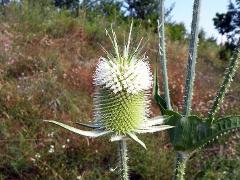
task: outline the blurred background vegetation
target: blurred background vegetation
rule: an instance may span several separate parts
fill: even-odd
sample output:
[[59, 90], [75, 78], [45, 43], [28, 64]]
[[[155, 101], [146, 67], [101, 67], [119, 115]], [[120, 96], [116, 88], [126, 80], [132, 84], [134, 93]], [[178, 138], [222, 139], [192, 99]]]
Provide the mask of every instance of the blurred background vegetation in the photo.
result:
[[[18, 1], [0, 0], [0, 7], [0, 179], [116, 179], [116, 144], [110, 142], [106, 139], [90, 139], [76, 136], [63, 130], [42, 122], [43, 119], [54, 119], [73, 125], [77, 122], [87, 122], [92, 120], [92, 100], [93, 94], [92, 75], [99, 56], [104, 56], [101, 45], [111, 52], [111, 45], [105, 34], [105, 29], [112, 25], [118, 36], [120, 42], [123, 42], [128, 30], [130, 22], [134, 19], [134, 38], [136, 42], [143, 36], [146, 43], [144, 49], [152, 64], [158, 58], [157, 15], [157, 0], [126, 0], [122, 1], [106, 0], [82, 0], [24, 0]], [[229, 37], [227, 42], [221, 45], [217, 44], [216, 38], [207, 38], [203, 29], [200, 34], [199, 51], [197, 69], [197, 75], [193, 105], [194, 112], [199, 115], [206, 115], [208, 109], [219, 86], [233, 49], [236, 45], [240, 24], [240, 0], [235, 0], [235, 3], [229, 3], [228, 13], [217, 14], [213, 22], [220, 33]], [[209, 146], [202, 152], [196, 153], [188, 165], [187, 179], [240, 179], [240, 155], [239, 132], [230, 138], [219, 139], [214, 145]], [[131, 143], [129, 152], [130, 156], [131, 179], [171, 179], [174, 166], [174, 153], [165, 133], [161, 133], [142, 137], [148, 148], [147, 152], [136, 144]], [[189, 36], [184, 24], [173, 22], [171, 15], [174, 4], [166, 10], [166, 29], [168, 61], [171, 97], [173, 102], [174, 109], [182, 111], [182, 103], [183, 87]], [[221, 114], [240, 114], [240, 73], [238, 72], [232, 87], [221, 110]], [[152, 117], [160, 113], [153, 100]]]

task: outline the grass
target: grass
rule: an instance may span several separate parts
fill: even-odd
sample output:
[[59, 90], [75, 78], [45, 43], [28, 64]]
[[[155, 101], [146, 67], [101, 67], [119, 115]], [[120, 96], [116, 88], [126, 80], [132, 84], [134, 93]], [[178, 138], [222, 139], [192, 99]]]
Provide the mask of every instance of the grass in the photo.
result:
[[[117, 157], [111, 152], [115, 152], [116, 144], [110, 142], [106, 139], [96, 140], [79, 137], [42, 122], [42, 119], [54, 119], [63, 121], [69, 124], [76, 122], [88, 122], [92, 116], [92, 103], [93, 89], [91, 77], [98, 59], [103, 53], [99, 43], [110, 50], [111, 46], [105, 35], [105, 28], [110, 26], [110, 22], [100, 16], [95, 19], [89, 19], [84, 15], [77, 18], [72, 16], [69, 12], [56, 13], [45, 9], [41, 11], [35, 9], [31, 11], [26, 8], [21, 15], [16, 5], [11, 5], [5, 17], [1, 17], [0, 24], [0, 123], [0, 179], [75, 179], [80, 176], [84, 179], [116, 179], [116, 172], [110, 170], [115, 168]], [[172, 175], [174, 154], [165, 133], [157, 135], [141, 137], [149, 148], [147, 152], [135, 144], [130, 144], [130, 174], [132, 179], [170, 179]], [[190, 168], [186, 178], [211, 179], [216, 176], [220, 179], [228, 178], [238, 179], [240, 166], [238, 161], [240, 150], [236, 139], [230, 138], [231, 145], [214, 145], [207, 148], [205, 159], [202, 153], [196, 155], [189, 164]], [[193, 107], [201, 115], [206, 114], [223, 75], [223, 71], [227, 64], [218, 59], [218, 54], [219, 47], [213, 44], [209, 45], [204, 43], [199, 45], [199, 58], [197, 66], [197, 75]], [[172, 41], [168, 38], [167, 46], [169, 63], [170, 90], [175, 109], [182, 110], [182, 99], [187, 47], [186, 40], [180, 41]], [[139, 39], [143, 36], [146, 41], [145, 50], [152, 63], [158, 57], [157, 46], [157, 36], [152, 29], [146, 29], [136, 23], [135, 28], [135, 38]], [[222, 112], [239, 114], [240, 100], [240, 88], [239, 84], [240, 74], [238, 73], [233, 84], [232, 89], [228, 94], [226, 102], [222, 108]], [[115, 21], [114, 28], [122, 42], [129, 26], [121, 21], [118, 26]], [[157, 106], [153, 103], [153, 114], [159, 114]], [[224, 152], [228, 152], [227, 156], [221, 153], [222, 146]], [[236, 170], [231, 175], [232, 169]], [[231, 152], [232, 148], [235, 153]]]

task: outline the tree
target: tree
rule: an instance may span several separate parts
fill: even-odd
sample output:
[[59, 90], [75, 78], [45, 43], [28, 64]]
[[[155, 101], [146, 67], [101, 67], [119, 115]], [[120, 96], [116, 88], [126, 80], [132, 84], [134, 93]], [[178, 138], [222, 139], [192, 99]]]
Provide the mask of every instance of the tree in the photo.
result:
[[73, 9], [77, 8], [78, 5], [79, 7], [79, 0], [55, 0], [55, 6], [61, 8]]
[[112, 16], [121, 16], [122, 18], [123, 14], [121, 9], [122, 7], [122, 3], [118, 1], [114, 0], [102, 0], [97, 3], [92, 3], [90, 7], [89, 8], [93, 11], [97, 11], [97, 12], [109, 17]]
[[125, 2], [127, 6], [127, 10], [129, 14], [129, 16], [142, 19], [144, 20], [148, 18], [150, 18], [148, 17], [154, 14], [157, 14], [158, 6], [158, 1], [156, 0], [125, 0]]
[[[157, 21], [158, 15], [158, 7], [159, 1], [157, 0], [125, 0], [124, 3], [125, 6], [123, 7], [127, 10], [125, 12], [128, 16], [145, 20], [155, 23]], [[165, 12], [165, 19], [168, 21], [170, 21], [171, 17], [170, 15], [175, 5], [175, 3], [173, 3]]]
[[[238, 35], [240, 32], [240, 0], [234, 0], [234, 2], [232, 1], [230, 1], [228, 7], [228, 11], [225, 13], [216, 13], [216, 17], [213, 19], [215, 27], [219, 32], [220, 34], [225, 35], [228, 37], [228, 42], [230, 45], [236, 45], [239, 41], [239, 35]], [[232, 46], [234, 47], [236, 46]]]
[[9, 0], [1, 0], [0, 2], [0, 6], [1, 4], [2, 6], [7, 4], [11, 1]]
[[182, 23], [168, 23], [166, 26], [166, 34], [168, 38], [172, 41], [182, 41], [186, 38], [187, 32], [185, 25]]

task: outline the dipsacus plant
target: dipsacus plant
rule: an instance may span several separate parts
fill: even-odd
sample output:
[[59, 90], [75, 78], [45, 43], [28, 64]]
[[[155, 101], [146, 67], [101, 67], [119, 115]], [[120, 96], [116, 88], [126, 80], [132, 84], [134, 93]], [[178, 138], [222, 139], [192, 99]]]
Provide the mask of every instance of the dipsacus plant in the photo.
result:
[[80, 135], [91, 137], [96, 137], [107, 134], [111, 136], [111, 141], [119, 141], [119, 165], [122, 179], [128, 179], [127, 162], [127, 150], [126, 139], [129, 138], [137, 142], [145, 148], [146, 148], [145, 144], [135, 135], [138, 133], [151, 133], [167, 129], [174, 126], [162, 125], [165, 117], [156, 117], [152, 119], [149, 119], [149, 108], [150, 104], [149, 97], [150, 97], [149, 92], [152, 86], [152, 76], [147, 58], [144, 54], [141, 54], [141, 40], [135, 49], [130, 46], [131, 40], [132, 25], [131, 25], [127, 44], [125, 44], [120, 48], [117, 42], [116, 34], [112, 31], [112, 36], [106, 30], [106, 33], [112, 42], [114, 53], [109, 53], [103, 48], [106, 53], [106, 57], [100, 57], [93, 78], [95, 88], [94, 103], [94, 108], [93, 115], [94, 119], [90, 125], [79, 123], [81, 125], [95, 129], [91, 131], [84, 131], [56, 121], [48, 120], [47, 121], [55, 124]]

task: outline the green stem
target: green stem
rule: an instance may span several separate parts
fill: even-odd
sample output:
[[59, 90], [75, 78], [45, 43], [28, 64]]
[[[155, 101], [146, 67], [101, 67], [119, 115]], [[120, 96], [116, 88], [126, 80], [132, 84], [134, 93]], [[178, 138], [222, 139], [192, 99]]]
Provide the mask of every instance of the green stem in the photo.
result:
[[223, 103], [225, 95], [228, 91], [230, 87], [231, 83], [233, 80], [233, 78], [236, 73], [236, 71], [239, 65], [240, 59], [240, 42], [238, 46], [237, 46], [235, 51], [232, 57], [231, 57], [229, 65], [227, 69], [221, 86], [214, 100], [214, 101], [213, 105], [208, 114], [209, 114], [208, 122], [211, 124], [212, 124], [215, 118], [216, 113], [219, 111], [220, 107], [221, 104]]
[[165, 34], [164, 29], [165, 31], [164, 7], [164, 0], [159, 0], [159, 17], [158, 24], [159, 42], [159, 49], [160, 61], [162, 72], [163, 81], [164, 95], [168, 110], [169, 109], [171, 109], [170, 97], [168, 81], [167, 66], [166, 50], [165, 47]]
[[127, 146], [126, 139], [121, 139], [123, 140], [119, 141], [119, 159], [120, 175], [122, 180], [129, 180], [128, 169], [127, 160], [128, 162], [127, 151]]
[[192, 101], [193, 89], [195, 77], [195, 70], [197, 54], [198, 35], [199, 33], [199, 24], [200, 8], [200, 4], [201, 0], [194, 0], [192, 25], [191, 26], [191, 37], [189, 47], [188, 62], [187, 69], [187, 73], [185, 85], [184, 100], [184, 107], [183, 114], [187, 116], [190, 114]]
[[176, 160], [176, 167], [174, 180], [184, 180], [185, 170], [188, 157], [188, 154], [187, 153], [178, 151], [176, 154], [177, 159]]

